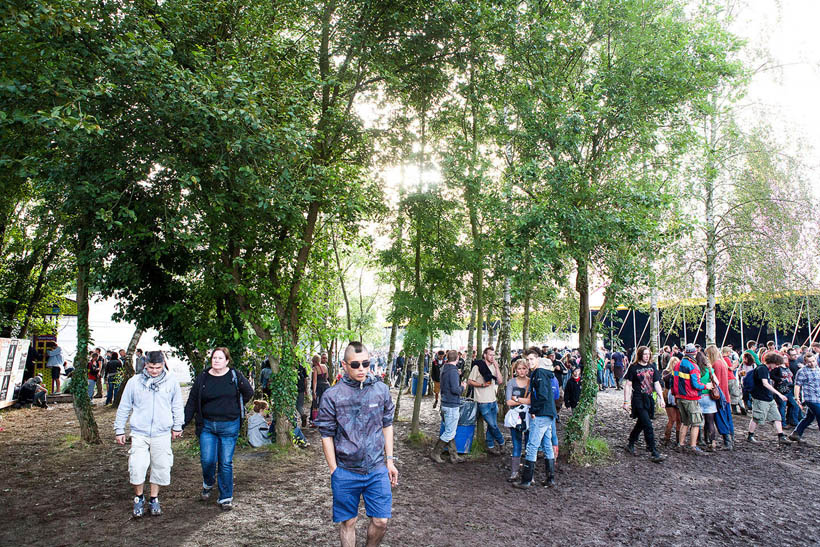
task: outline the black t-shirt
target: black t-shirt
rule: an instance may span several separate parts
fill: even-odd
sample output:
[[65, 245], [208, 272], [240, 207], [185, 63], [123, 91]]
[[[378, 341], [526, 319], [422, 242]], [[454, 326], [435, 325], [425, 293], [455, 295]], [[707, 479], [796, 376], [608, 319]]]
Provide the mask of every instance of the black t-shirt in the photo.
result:
[[105, 368], [105, 373], [106, 377], [113, 376], [117, 374], [120, 369], [123, 365], [121, 361], [117, 357], [108, 361], [107, 362]]
[[443, 363], [441, 363], [436, 359], [432, 362], [431, 375], [431, 380], [434, 382], [440, 382], [441, 368]]
[[631, 382], [632, 386], [632, 404], [633, 408], [640, 406], [648, 408], [655, 406], [652, 398], [652, 394], [654, 390], [654, 382], [661, 382], [661, 375], [657, 368], [652, 363], [645, 365], [637, 363], [633, 363], [627, 372], [625, 379]]
[[297, 389], [298, 393], [302, 393], [306, 391], [306, 386], [307, 372], [304, 366], [300, 364], [298, 367], [297, 376], [298, 374], [297, 385]]
[[230, 371], [222, 376], [214, 376], [210, 374], [205, 374], [201, 400], [202, 414], [204, 419], [215, 421], [232, 421], [240, 418], [240, 411], [237, 396], [237, 389], [232, 379], [232, 374]]
[[612, 354], [613, 365], [618, 368], [623, 368], [624, 366], [625, 355], [619, 351], [617, 351]]
[[759, 365], [754, 372], [754, 386], [751, 392], [752, 398], [762, 401], [772, 401], [774, 397], [773, 393], [764, 387], [763, 383], [763, 379], [771, 381], [771, 376], [769, 370], [766, 365]]

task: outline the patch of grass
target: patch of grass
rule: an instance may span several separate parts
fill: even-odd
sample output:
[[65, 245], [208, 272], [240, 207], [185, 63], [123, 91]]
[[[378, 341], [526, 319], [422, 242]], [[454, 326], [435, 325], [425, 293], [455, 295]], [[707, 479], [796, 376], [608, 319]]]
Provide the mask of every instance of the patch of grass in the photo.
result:
[[79, 435], [67, 434], [63, 437], [62, 443], [62, 448], [74, 448], [82, 446], [83, 443], [82, 439]]
[[587, 441], [585, 448], [583, 452], [578, 451], [574, 451], [571, 457], [572, 463], [583, 466], [598, 465], [606, 464], [611, 459], [611, 450], [605, 439], [596, 437], [589, 437]]
[[175, 444], [175, 452], [177, 452], [192, 457], [198, 458], [200, 454], [200, 447], [198, 439], [195, 436], [186, 438], [184, 437]]
[[415, 447], [420, 448], [425, 446], [429, 443], [429, 439], [423, 432], [419, 431], [419, 432], [408, 435], [406, 439], [407, 443]]

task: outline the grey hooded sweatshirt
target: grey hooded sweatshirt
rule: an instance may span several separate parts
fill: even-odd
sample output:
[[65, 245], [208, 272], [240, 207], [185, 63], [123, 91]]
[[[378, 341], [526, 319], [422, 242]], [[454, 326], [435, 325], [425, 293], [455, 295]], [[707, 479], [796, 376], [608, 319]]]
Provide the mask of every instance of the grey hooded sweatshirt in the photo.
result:
[[363, 382], [356, 382], [345, 374], [341, 380], [323, 394], [315, 423], [322, 437], [332, 437], [334, 441], [337, 464], [344, 469], [366, 475], [385, 464], [384, 451], [385, 440], [382, 429], [392, 426], [394, 407], [387, 385], [369, 374]]
[[171, 434], [171, 430], [181, 431], [184, 417], [184, 412], [181, 389], [178, 381], [173, 375], [164, 371], [158, 378], [151, 378], [145, 369], [142, 374], [132, 377], [126, 384], [114, 423], [114, 428], [117, 435], [125, 434], [125, 426], [130, 414], [130, 426], [132, 434], [147, 437], [157, 437]]

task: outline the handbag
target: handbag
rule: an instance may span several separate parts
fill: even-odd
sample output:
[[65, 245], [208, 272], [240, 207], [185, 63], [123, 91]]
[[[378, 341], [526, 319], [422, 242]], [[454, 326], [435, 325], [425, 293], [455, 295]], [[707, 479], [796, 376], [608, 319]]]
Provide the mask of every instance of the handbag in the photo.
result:
[[717, 402], [721, 401], [721, 392], [720, 388], [716, 385], [712, 385], [714, 386], [709, 390], [709, 395], [711, 399]]

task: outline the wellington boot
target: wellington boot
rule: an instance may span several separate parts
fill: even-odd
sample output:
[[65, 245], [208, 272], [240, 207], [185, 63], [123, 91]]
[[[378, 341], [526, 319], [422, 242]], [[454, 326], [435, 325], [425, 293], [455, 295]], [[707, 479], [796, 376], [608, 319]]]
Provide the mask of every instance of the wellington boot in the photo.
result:
[[533, 479], [534, 470], [535, 462], [525, 460], [521, 466], [520, 475], [520, 482], [512, 484], [515, 488], [526, 489], [532, 485]]
[[430, 453], [430, 457], [434, 462], [439, 463], [445, 463], [441, 456], [441, 454], [445, 447], [447, 446], [445, 442], [440, 439], [437, 439], [436, 443], [432, 449]]
[[451, 463], [460, 463], [464, 462], [464, 458], [458, 455], [458, 452], [455, 440], [453, 439], [448, 442], [449, 458]]
[[303, 429], [307, 427], [307, 417], [306, 415], [302, 415], [301, 418], [301, 426]]
[[546, 475], [545, 479], [542, 483], [543, 486], [551, 488], [555, 486], [555, 459], [545, 459], [545, 469]]
[[734, 447], [734, 443], [732, 437], [728, 434], [722, 435], [723, 439], [723, 449], [727, 451], [732, 451]]

